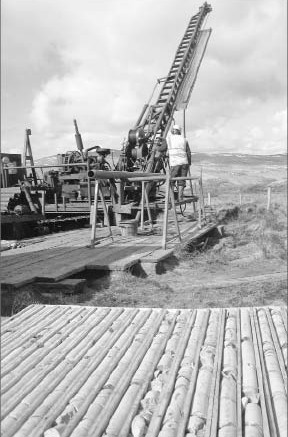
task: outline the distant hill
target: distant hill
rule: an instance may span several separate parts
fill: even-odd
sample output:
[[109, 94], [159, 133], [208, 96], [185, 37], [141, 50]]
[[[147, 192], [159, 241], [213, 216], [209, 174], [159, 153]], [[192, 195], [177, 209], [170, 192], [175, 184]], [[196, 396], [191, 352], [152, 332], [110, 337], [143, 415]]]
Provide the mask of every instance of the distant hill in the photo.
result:
[[223, 153], [219, 154], [197, 153], [192, 153], [192, 158], [195, 163], [203, 165], [204, 163], [226, 165], [264, 165], [271, 165], [273, 166], [278, 165], [280, 166], [287, 165], [287, 154], [265, 155], [257, 155], [239, 154]]
[[[197, 176], [202, 172], [203, 180], [212, 186], [214, 184], [223, 188], [227, 185], [241, 186], [274, 184], [284, 186], [287, 179], [287, 154], [265, 155], [253, 155], [225, 153], [219, 154], [197, 153], [192, 153], [192, 159], [191, 174]], [[57, 154], [52, 156], [41, 158], [34, 161], [36, 165], [57, 165]], [[107, 158], [112, 165], [117, 163], [121, 151], [112, 149], [110, 154]]]
[[283, 181], [287, 180], [287, 154], [265, 155], [229, 154], [231, 153], [216, 154], [196, 153], [192, 155], [192, 173], [200, 174], [202, 168], [203, 180], [207, 182], [213, 187], [213, 185], [219, 186], [223, 189], [226, 185], [241, 187], [256, 185], [266, 185], [279, 181], [283, 187], [284, 185]]
[[[217, 154], [199, 153], [192, 153], [192, 160], [194, 164], [201, 165], [228, 165], [245, 165], [249, 166], [253, 165], [259, 166], [263, 165], [267, 165], [285, 167], [287, 166], [287, 154], [265, 155], [254, 155], [242, 154], [222, 153]], [[35, 160], [35, 165], [57, 165], [57, 155], [53, 155], [46, 157], [40, 158]], [[111, 149], [111, 154], [114, 159], [118, 159], [120, 155], [120, 150]]]

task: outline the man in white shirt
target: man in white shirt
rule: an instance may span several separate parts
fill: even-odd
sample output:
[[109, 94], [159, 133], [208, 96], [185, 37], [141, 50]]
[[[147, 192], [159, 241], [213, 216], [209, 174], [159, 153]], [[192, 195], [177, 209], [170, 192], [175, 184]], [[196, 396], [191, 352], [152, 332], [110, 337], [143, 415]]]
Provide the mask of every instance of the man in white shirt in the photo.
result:
[[[190, 148], [188, 142], [185, 138], [181, 133], [181, 128], [177, 125], [173, 125], [171, 132], [167, 137], [167, 144], [169, 157], [170, 171], [171, 177], [182, 177], [187, 176], [188, 170], [191, 163], [191, 153]], [[187, 181], [183, 180], [178, 182], [178, 200], [183, 200], [183, 191]]]

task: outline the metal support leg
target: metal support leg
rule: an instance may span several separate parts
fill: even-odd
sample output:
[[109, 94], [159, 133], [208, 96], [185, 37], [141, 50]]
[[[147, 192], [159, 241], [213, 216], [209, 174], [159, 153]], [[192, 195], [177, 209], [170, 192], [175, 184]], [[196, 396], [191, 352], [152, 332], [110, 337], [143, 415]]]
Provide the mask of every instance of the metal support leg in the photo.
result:
[[144, 228], [144, 213], [145, 197], [145, 181], [142, 181], [142, 191], [141, 208], [141, 223], [140, 227], [142, 231]]
[[104, 212], [104, 216], [106, 220], [108, 226], [109, 232], [109, 236], [111, 237], [112, 241], [114, 241], [112, 231], [110, 225], [108, 212], [107, 207], [106, 205], [104, 196], [100, 185], [99, 187], [99, 192], [103, 207]]
[[[192, 180], [189, 180], [189, 182], [191, 194], [192, 198], [194, 196], [193, 187], [193, 185]], [[194, 214], [196, 211], [195, 203], [193, 202], [192, 201], [193, 209]], [[190, 178], [191, 176], [190, 167], [189, 169], [188, 167], [188, 173], [187, 173]]]
[[162, 247], [164, 249], [166, 249], [167, 242], [167, 238], [168, 218], [169, 201], [170, 185], [170, 178], [169, 173], [167, 173], [166, 184], [165, 201], [165, 205], [163, 221], [163, 228]]
[[149, 200], [148, 195], [146, 189], [144, 192], [146, 204], [148, 216], [151, 227], [151, 231], [153, 228], [153, 222], [151, 213], [149, 204]]
[[41, 193], [42, 200], [41, 204], [42, 202], [42, 214], [45, 218], [45, 193], [44, 189]]
[[56, 212], [58, 212], [58, 204], [57, 193], [54, 193], [54, 200], [55, 204]]
[[170, 195], [172, 207], [174, 217], [174, 221], [175, 225], [179, 240], [181, 243], [181, 235], [178, 221], [177, 216], [175, 200], [174, 195], [173, 189], [171, 185], [169, 186], [170, 194]]
[[91, 210], [92, 219], [91, 220], [92, 224], [91, 237], [91, 247], [93, 247], [95, 243], [96, 233], [97, 211], [98, 213], [98, 202], [99, 186], [99, 182], [97, 179], [95, 182], [94, 199], [94, 203]]

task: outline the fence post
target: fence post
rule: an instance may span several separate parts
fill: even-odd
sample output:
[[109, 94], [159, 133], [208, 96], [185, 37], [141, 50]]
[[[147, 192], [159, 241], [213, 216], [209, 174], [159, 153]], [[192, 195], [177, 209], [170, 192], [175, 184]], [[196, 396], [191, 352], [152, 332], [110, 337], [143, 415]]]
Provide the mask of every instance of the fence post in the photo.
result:
[[267, 208], [268, 212], [270, 210], [271, 202], [271, 186], [268, 186], [267, 193]]

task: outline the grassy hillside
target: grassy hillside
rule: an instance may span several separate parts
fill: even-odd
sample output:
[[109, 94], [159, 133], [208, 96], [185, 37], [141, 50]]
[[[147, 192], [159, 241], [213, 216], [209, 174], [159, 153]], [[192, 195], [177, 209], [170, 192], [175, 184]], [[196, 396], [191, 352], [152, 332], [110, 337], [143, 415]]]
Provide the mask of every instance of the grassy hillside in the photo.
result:
[[266, 156], [256, 155], [222, 154], [209, 155], [207, 154], [194, 154], [192, 158], [192, 174], [199, 175], [202, 169], [203, 180], [207, 189], [212, 190], [225, 190], [234, 187], [245, 191], [248, 187], [260, 185], [267, 185], [276, 181], [283, 183], [287, 178], [287, 155], [274, 155]]

